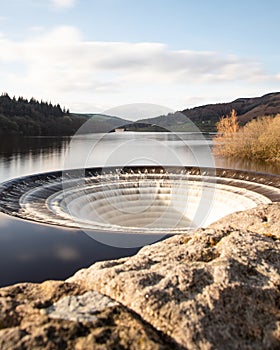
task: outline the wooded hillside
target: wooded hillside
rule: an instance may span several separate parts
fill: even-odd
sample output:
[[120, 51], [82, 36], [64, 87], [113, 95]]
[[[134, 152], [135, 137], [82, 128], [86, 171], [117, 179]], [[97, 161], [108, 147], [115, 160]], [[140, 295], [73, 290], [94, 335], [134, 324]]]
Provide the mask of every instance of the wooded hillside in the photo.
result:
[[32, 98], [28, 100], [22, 97], [16, 98], [15, 97], [11, 98], [8, 94], [5, 93], [0, 96], [0, 134], [16, 134], [28, 136], [67, 135], [72, 135], [83, 123], [88, 118], [81, 116], [73, 116], [64, 108], [62, 109], [59, 104], [53, 106], [51, 103], [40, 101], [40, 102]]

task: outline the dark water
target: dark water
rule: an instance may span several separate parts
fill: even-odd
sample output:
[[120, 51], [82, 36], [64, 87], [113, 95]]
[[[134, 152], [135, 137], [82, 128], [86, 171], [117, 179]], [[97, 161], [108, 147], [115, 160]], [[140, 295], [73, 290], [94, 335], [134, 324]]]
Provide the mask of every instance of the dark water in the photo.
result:
[[[16, 177], [36, 173], [75, 167], [136, 165], [186, 165], [213, 166], [229, 168], [246, 169], [264, 172], [280, 173], [280, 166], [252, 162], [231, 161], [220, 159], [213, 160], [211, 153], [211, 139], [203, 139], [198, 135], [179, 134], [179, 137], [169, 134], [123, 133], [125, 134], [112, 134], [102, 137], [100, 135], [81, 137], [71, 140], [67, 138], [1, 138], [0, 143], [0, 182]], [[138, 251], [139, 247], [131, 248], [117, 248], [100, 243], [79, 230], [64, 229], [53, 226], [42, 225], [10, 217], [4, 214], [0, 214], [0, 286], [26, 281], [38, 282], [47, 279], [65, 279], [79, 269], [88, 266], [97, 261], [132, 255]]]
[[[48, 279], [64, 279], [83, 267], [87, 267], [94, 262], [106, 259], [112, 259], [135, 254], [139, 248], [125, 249], [108, 246], [98, 242], [91, 238], [83, 232], [78, 230], [63, 229], [34, 223], [10, 217], [0, 213], [0, 286], [8, 285], [23, 281], [39, 282]], [[0, 176], [1, 182], [14, 177], [63, 168], [64, 158], [70, 140], [63, 138], [2, 138], [0, 142]]]

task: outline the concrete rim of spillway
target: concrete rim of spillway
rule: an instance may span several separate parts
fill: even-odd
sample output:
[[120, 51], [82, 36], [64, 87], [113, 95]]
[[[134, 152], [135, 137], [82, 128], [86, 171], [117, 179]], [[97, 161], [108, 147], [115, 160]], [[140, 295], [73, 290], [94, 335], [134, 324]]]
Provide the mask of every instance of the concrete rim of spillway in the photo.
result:
[[164, 234], [173, 234], [187, 231], [200, 226], [204, 227], [221, 218], [231, 213], [252, 208], [260, 204], [280, 201], [280, 176], [247, 171], [215, 168], [179, 167], [130, 166], [122, 168], [115, 167], [80, 169], [74, 169], [30, 175], [8, 181], [0, 185], [0, 211], [16, 217], [41, 223], [88, 230], [96, 230], [109, 233]]

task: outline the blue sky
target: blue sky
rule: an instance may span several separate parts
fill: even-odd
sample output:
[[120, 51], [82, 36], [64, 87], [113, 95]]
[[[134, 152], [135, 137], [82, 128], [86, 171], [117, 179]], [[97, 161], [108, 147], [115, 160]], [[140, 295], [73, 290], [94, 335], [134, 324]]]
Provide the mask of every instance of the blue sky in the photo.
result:
[[175, 110], [203, 104], [230, 101], [238, 97], [259, 96], [272, 91], [279, 91], [280, 75], [280, 51], [278, 43], [278, 25], [280, 10], [280, 2], [275, 0], [260, 1], [246, 0], [240, 1], [202, 0], [29, 0], [11, 0], [2, 2], [0, 16], [0, 91], [6, 91], [11, 95], [19, 95], [58, 102], [75, 112], [100, 112], [120, 105], [134, 103], [152, 103], [165, 106]]

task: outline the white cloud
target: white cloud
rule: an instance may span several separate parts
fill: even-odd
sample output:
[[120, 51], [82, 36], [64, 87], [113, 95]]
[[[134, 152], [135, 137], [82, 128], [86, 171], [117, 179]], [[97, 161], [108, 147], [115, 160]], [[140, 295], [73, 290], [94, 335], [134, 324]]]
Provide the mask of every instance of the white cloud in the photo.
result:
[[69, 8], [74, 6], [76, 2], [76, 0], [51, 0], [52, 4], [57, 8]]
[[[13, 93], [17, 93], [51, 99], [55, 101], [61, 101], [71, 108], [71, 104], [76, 106], [79, 100], [88, 104], [88, 99], [95, 95], [96, 104], [106, 105], [105, 99], [110, 100], [113, 94], [118, 94], [119, 104], [123, 98], [125, 104], [147, 96], [151, 99], [145, 102], [158, 103], [157, 95], [161, 94], [164, 85], [175, 96], [179, 90], [193, 88], [193, 95], [197, 95], [194, 86], [210, 86], [221, 84], [241, 82], [249, 84], [264, 80], [273, 81], [277, 78], [267, 76], [258, 62], [243, 59], [237, 56], [225, 55], [215, 52], [208, 52], [184, 50], [172, 50], [166, 45], [159, 43], [98, 42], [90, 41], [84, 41], [80, 32], [74, 27], [62, 26], [45, 33], [39, 33], [31, 39], [20, 42], [12, 41], [0, 35], [0, 90], [6, 91], [9, 86]], [[1, 64], [24, 67], [19, 71], [1, 69]], [[186, 101], [186, 96], [182, 96], [182, 100]], [[133, 101], [129, 100], [134, 95]]]

